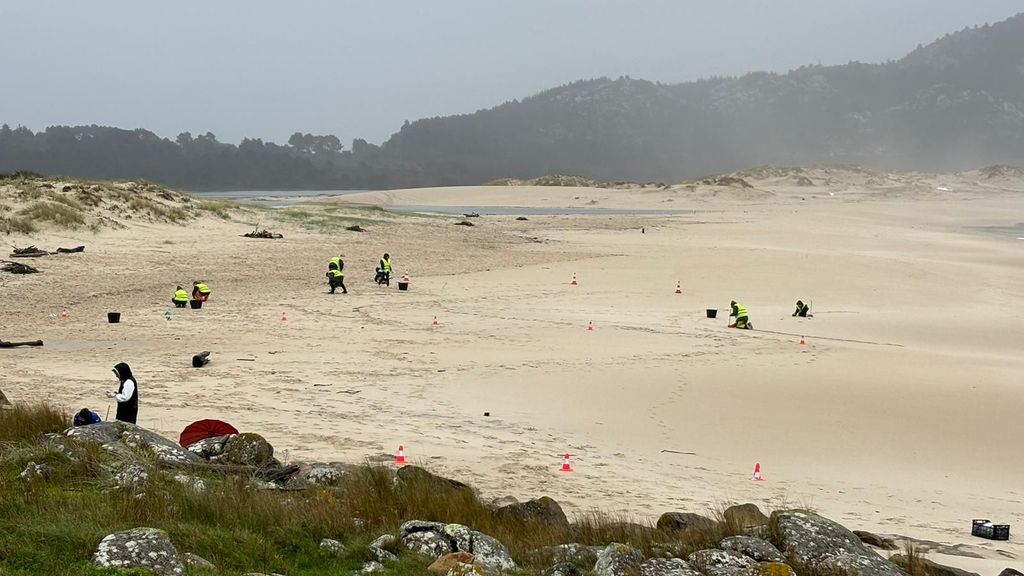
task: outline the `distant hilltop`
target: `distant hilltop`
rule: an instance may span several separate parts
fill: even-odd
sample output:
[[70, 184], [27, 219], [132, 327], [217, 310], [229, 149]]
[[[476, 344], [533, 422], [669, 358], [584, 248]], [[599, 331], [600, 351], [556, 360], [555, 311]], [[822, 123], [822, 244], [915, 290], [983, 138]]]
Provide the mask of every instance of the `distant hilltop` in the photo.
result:
[[781, 74], [763, 72], [670, 85], [626, 77], [582, 80], [474, 113], [409, 121], [379, 147], [356, 137], [347, 150], [334, 135], [293, 134], [286, 146], [249, 138], [237, 145], [222, 143], [211, 133], [195, 136], [185, 131], [172, 141], [144, 130], [127, 130], [98, 126], [54, 126], [37, 133], [22, 127], [0, 126], [0, 171], [26, 170], [97, 179], [145, 179], [185, 189], [375, 189], [479, 184], [501, 178], [529, 180], [541, 174], [574, 174], [595, 182], [678, 182], [755, 165], [804, 165], [824, 162], [870, 165], [878, 168], [929, 171], [962, 171], [976, 166], [1019, 163], [1024, 151], [1024, 13], [1001, 22], [951, 33], [896, 60], [873, 64], [854, 62], [837, 66], [806, 66]]

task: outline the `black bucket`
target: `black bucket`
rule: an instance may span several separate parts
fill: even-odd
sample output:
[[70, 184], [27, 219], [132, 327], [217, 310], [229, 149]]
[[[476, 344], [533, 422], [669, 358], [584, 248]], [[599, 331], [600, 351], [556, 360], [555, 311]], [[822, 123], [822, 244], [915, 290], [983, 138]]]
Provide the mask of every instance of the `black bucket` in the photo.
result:
[[712, 319], [716, 318], [717, 316], [717, 309], [706, 309], [706, 314], [707, 318]]
[[407, 291], [409, 286], [409, 282], [399, 282], [398, 285], [398, 289], [402, 291]]
[[108, 323], [112, 324], [116, 324], [120, 322], [121, 313], [117, 312], [108, 312], [107, 315]]
[[202, 307], [203, 301], [199, 300], [190, 300], [189, 302], [191, 309], [201, 309]]

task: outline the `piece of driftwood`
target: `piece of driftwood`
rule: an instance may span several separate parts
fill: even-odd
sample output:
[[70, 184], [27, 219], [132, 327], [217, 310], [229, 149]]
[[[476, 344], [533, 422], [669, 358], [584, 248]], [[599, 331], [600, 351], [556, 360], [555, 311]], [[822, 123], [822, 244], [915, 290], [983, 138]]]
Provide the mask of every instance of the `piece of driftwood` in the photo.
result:
[[14, 274], [26, 274], [39, 273], [39, 270], [31, 266], [11, 261], [2, 261], [4, 263], [0, 270]]
[[16, 347], [27, 346], [36, 347], [43, 346], [43, 340], [16, 342], [12, 342], [4, 341], [0, 340], [0, 348], [12, 348]]
[[78, 246], [73, 248], [68, 248], [58, 247], [55, 253], [77, 253], [84, 252], [86, 246]]
[[480, 217], [480, 214], [475, 212], [471, 212], [473, 213], [463, 213], [464, 217], [469, 218], [476, 218]]
[[464, 226], [469, 226], [471, 227], [476, 225], [466, 220], [462, 220], [464, 221], [456, 222], [455, 225]]
[[0, 408], [12, 407], [13, 405], [8, 399], [1, 389], [0, 391]]
[[518, 221], [528, 221], [528, 218], [524, 216], [520, 216], [515, 219]]
[[49, 252], [38, 248], [33, 245], [25, 248], [20, 248], [14, 247], [10, 256], [16, 258], [21, 258], [40, 257], [49, 255]]
[[358, 225], [352, 225], [354, 226], [349, 226], [345, 228], [346, 230], [356, 232], [366, 232], [366, 229], [365, 229]]
[[210, 351], [202, 351], [192, 357], [192, 366], [195, 368], [199, 368], [205, 365], [209, 362]]
[[265, 230], [258, 230], [244, 234], [242, 236], [250, 238], [269, 239], [282, 239], [283, 235], [279, 233], [273, 233], [269, 231], [264, 229]]

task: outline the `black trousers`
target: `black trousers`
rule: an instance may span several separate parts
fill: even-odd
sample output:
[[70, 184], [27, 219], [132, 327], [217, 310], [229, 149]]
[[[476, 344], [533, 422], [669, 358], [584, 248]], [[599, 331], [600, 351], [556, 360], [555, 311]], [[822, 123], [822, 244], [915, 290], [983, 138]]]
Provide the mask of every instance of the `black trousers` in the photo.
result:
[[339, 287], [342, 289], [343, 293], [347, 293], [347, 290], [344, 284], [344, 277], [338, 277], [329, 279], [330, 293], [335, 293], [336, 288]]
[[173, 304], [178, 308], [184, 308], [188, 305], [188, 301], [184, 301], [172, 300]]

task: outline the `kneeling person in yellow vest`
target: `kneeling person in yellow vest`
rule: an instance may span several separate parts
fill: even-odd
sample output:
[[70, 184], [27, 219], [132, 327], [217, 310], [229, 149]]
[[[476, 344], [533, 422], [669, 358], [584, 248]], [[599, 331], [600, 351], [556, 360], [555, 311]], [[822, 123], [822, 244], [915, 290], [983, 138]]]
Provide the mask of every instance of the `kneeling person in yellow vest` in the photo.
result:
[[343, 294], [347, 294], [347, 290], [344, 284], [344, 273], [340, 270], [336, 268], [330, 268], [326, 274], [328, 279], [331, 294], [335, 293], [337, 287], [341, 288]]
[[736, 318], [735, 322], [727, 326], [731, 328], [752, 329], [752, 324], [749, 320], [747, 309], [741, 304], [731, 300], [731, 312], [730, 316], [734, 316]]
[[189, 300], [189, 296], [187, 292], [179, 285], [176, 290], [172, 299], [172, 303], [178, 308], [185, 308], [187, 305]]
[[208, 300], [211, 293], [211, 291], [207, 284], [201, 281], [196, 281], [194, 284], [192, 294], [193, 299], [202, 301], [204, 302]]

